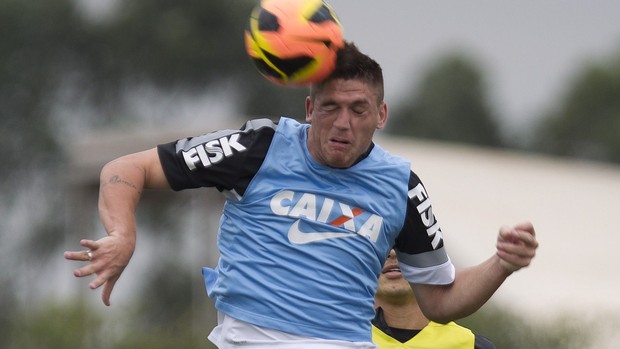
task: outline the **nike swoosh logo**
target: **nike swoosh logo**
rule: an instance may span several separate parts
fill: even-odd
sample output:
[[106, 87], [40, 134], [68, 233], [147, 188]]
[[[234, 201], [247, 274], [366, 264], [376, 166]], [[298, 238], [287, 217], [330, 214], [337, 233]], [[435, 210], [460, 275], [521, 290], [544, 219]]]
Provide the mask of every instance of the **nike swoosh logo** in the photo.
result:
[[291, 243], [296, 244], [305, 244], [323, 240], [355, 236], [358, 234], [352, 233], [347, 233], [325, 232], [303, 232], [299, 230], [300, 220], [296, 220], [290, 228], [288, 232], [288, 238]]

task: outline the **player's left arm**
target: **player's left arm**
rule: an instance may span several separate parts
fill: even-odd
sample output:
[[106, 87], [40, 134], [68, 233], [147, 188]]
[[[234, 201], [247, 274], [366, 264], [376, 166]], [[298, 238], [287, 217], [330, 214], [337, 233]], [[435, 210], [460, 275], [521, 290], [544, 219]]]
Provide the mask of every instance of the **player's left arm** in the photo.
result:
[[445, 250], [441, 231], [430, 201], [430, 196], [420, 179], [415, 173], [411, 172], [406, 217], [402, 230], [396, 240], [396, 248], [401, 269], [406, 277], [411, 282], [421, 308], [428, 318], [437, 322], [447, 322], [467, 316], [479, 309], [493, 294], [511, 273], [529, 265], [534, 257], [538, 246], [533, 225], [529, 223], [520, 224], [513, 227], [501, 227], [497, 237], [496, 253], [484, 262], [469, 268], [454, 268]]
[[531, 223], [524, 223], [511, 227], [501, 227], [497, 239], [497, 252], [485, 261], [475, 266], [467, 268], [457, 268], [454, 282], [449, 285], [412, 284], [415, 293], [419, 304], [425, 315], [432, 320], [444, 323], [465, 317], [476, 311], [485, 304], [506, 279], [510, 275], [514, 272], [529, 265], [535, 256], [538, 245], [535, 234], [535, 229]]

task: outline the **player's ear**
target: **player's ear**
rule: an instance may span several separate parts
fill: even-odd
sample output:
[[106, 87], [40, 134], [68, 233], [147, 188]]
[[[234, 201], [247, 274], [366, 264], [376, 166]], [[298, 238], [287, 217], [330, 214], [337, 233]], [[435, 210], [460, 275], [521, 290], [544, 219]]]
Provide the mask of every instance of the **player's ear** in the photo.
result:
[[379, 107], [379, 118], [378, 123], [376, 128], [379, 129], [383, 129], [385, 126], [387, 122], [388, 116], [388, 112], [387, 105], [384, 100]]
[[305, 104], [306, 116], [305, 118], [306, 122], [310, 123], [312, 119], [313, 107], [313, 102], [310, 96], [307, 96], [306, 99]]

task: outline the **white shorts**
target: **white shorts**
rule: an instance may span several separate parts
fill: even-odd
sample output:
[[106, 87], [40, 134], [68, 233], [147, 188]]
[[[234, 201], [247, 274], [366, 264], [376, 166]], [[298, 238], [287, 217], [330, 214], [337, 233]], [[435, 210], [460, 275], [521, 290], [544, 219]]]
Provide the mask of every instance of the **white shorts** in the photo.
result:
[[212, 342], [220, 349], [263, 349], [267, 348], [288, 349], [377, 349], [376, 345], [371, 342], [355, 342], [335, 340], [329, 340], [292, 334], [253, 325], [244, 321], [239, 320], [218, 312], [218, 324], [213, 330], [207, 338]]

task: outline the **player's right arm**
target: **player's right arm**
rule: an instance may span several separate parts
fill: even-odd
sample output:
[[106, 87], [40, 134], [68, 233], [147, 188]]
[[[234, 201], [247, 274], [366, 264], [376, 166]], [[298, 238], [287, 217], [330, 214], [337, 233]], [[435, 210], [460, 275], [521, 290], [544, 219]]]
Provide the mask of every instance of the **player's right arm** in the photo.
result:
[[219, 131], [197, 137], [183, 139], [141, 152], [123, 156], [106, 164], [103, 168], [100, 175], [99, 214], [108, 236], [97, 240], [81, 240], [80, 244], [92, 252], [92, 260], [88, 259], [87, 250], [65, 252], [66, 259], [90, 263], [74, 271], [74, 276], [81, 277], [93, 275], [97, 276], [89, 285], [93, 290], [103, 285], [102, 300], [107, 306], [113, 287], [130, 260], [135, 248], [136, 236], [136, 218], [135, 214], [143, 189], [170, 189], [178, 190], [202, 187], [215, 187], [219, 190], [233, 192], [237, 195], [243, 195], [245, 189], [261, 165], [275, 131], [276, 124], [266, 119], [260, 119], [247, 122], [240, 130], [229, 130]]
[[[135, 248], [136, 234], [136, 224], [135, 213], [143, 188], [169, 188], [156, 149], [148, 150], [123, 156], [106, 164], [100, 174], [99, 211], [100, 218], [108, 235], [98, 240], [81, 240], [80, 244], [91, 251], [92, 255], [91, 263], [75, 270], [74, 275], [78, 277], [86, 277], [94, 274], [98, 276], [88, 285], [92, 290], [104, 286], [102, 297], [104, 304], [109, 305], [109, 300], [113, 287], [130, 260]], [[65, 252], [65, 258], [72, 260], [85, 261], [85, 252], [81, 251]]]

